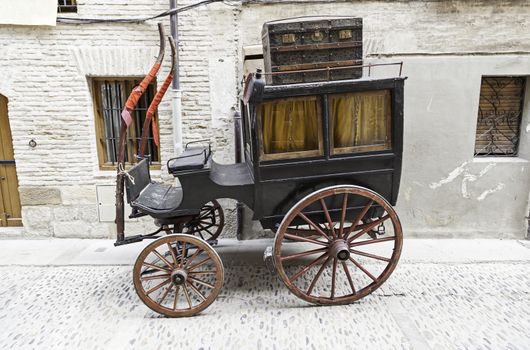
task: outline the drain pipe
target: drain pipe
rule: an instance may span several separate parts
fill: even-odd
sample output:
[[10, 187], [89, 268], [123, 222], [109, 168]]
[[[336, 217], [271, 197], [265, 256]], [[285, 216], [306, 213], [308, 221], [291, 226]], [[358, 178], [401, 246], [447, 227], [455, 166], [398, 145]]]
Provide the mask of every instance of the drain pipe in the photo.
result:
[[[177, 50], [176, 55], [176, 63], [174, 73], [174, 78], [172, 82], [172, 104], [173, 126], [173, 138], [174, 154], [179, 155], [182, 151], [182, 92], [180, 86], [180, 70], [179, 51], [178, 14], [176, 13], [170, 16], [170, 23], [171, 35], [176, 45]], [[177, 9], [177, 0], [169, 0], [170, 9]]]

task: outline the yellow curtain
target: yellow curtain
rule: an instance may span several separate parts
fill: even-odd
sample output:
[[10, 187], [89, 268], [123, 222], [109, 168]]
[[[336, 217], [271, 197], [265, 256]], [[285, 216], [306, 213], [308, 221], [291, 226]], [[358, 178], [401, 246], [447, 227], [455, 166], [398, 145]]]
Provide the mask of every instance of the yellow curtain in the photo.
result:
[[389, 91], [385, 90], [381, 91], [375, 91], [331, 96], [331, 117], [333, 121], [333, 144], [335, 148], [375, 145], [388, 145], [389, 139], [389, 135], [390, 97]]
[[261, 116], [263, 137], [263, 148], [265, 154], [318, 150], [319, 148], [319, 125], [318, 102], [316, 98], [308, 98], [306, 99], [291, 99], [267, 102], [262, 104]]

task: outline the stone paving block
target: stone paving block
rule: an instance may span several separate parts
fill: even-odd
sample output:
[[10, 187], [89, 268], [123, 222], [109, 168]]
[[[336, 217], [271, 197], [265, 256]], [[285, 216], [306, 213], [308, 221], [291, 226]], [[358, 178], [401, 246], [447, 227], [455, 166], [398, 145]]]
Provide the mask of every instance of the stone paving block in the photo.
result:
[[388, 282], [389, 287], [350, 305], [327, 307], [312, 306], [292, 295], [276, 276], [262, 267], [250, 265], [227, 266], [225, 283], [218, 299], [198, 317], [170, 319], [159, 316], [141, 303], [134, 291], [131, 266], [0, 266], [0, 345], [2, 349], [61, 348], [90, 348], [135, 349], [179, 347], [189, 349], [347, 349], [354, 348], [401, 349], [529, 349], [530, 339], [527, 330], [530, 326], [530, 279], [527, 273], [529, 264], [470, 264], [454, 266], [447, 264], [402, 264]]

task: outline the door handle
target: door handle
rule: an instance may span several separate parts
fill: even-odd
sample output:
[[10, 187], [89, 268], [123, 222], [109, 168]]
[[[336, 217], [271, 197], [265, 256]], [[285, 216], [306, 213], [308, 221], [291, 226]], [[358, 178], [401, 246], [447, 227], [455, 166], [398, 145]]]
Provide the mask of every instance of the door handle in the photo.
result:
[[6, 178], [2, 176], [1, 178], [0, 176], [0, 180], [5, 180]]

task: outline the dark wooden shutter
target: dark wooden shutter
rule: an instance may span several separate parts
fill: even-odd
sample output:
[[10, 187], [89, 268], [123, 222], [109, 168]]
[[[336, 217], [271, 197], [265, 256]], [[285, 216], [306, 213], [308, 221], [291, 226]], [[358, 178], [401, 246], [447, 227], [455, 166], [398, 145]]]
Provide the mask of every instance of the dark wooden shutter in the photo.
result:
[[517, 155], [523, 106], [525, 83], [525, 77], [483, 77], [481, 87], [476, 136], [475, 151], [475, 156], [513, 156]]

